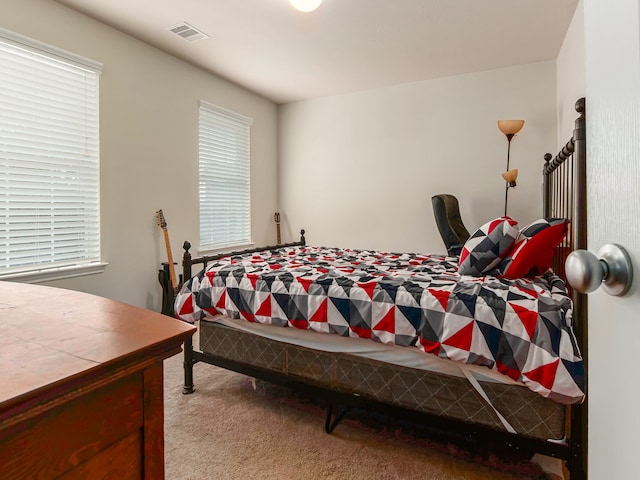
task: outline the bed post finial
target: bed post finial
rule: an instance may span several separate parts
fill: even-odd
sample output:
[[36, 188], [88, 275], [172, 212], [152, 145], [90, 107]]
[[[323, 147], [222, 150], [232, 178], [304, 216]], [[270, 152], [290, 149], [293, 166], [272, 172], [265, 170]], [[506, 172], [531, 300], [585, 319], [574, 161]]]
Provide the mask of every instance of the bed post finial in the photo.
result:
[[575, 110], [582, 115], [585, 113], [585, 97], [582, 97], [578, 99], [575, 104]]
[[554, 156], [550, 153], [546, 153], [544, 156], [545, 164], [543, 171], [543, 217], [551, 217], [551, 191], [549, 181], [549, 172], [550, 162]]
[[189, 251], [191, 245], [189, 241], [185, 241], [183, 244], [183, 248], [185, 251], [183, 255], [183, 278], [185, 282], [192, 276], [191, 271], [191, 255]]
[[306, 229], [301, 229], [300, 232], [300, 242], [303, 244], [301, 245], [306, 245], [305, 230]]

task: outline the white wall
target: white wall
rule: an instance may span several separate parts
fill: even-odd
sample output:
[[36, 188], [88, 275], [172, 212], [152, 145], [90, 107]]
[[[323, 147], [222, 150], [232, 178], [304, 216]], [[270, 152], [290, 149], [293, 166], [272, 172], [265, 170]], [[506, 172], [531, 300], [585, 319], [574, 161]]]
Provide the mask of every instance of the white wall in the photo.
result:
[[0, 5], [0, 26], [103, 63], [104, 67], [100, 82], [101, 197], [103, 259], [109, 263], [106, 273], [53, 282], [53, 285], [94, 293], [152, 309], [160, 309], [161, 292], [157, 280], [157, 271], [166, 254], [161, 230], [155, 224], [155, 211], [162, 207], [168, 223], [174, 257], [180, 259], [182, 242], [187, 239], [197, 246], [198, 238], [197, 158], [198, 154], [198, 101], [202, 99], [253, 118], [251, 139], [252, 225], [253, 240], [258, 244], [274, 243], [275, 233], [272, 217], [277, 205], [277, 106], [232, 84], [49, 0], [1, 0]]
[[451, 77], [293, 103], [280, 106], [280, 209], [288, 233], [305, 226], [310, 244], [403, 251], [445, 252], [433, 218], [430, 196], [440, 193], [453, 193], [460, 199], [462, 218], [470, 231], [504, 212], [504, 181], [500, 175], [506, 168], [507, 139], [497, 128], [496, 120], [519, 118], [526, 120], [524, 128], [512, 141], [511, 168], [519, 168], [518, 186], [509, 193], [509, 213], [523, 225], [541, 216], [541, 174], [544, 153], [556, 149], [556, 75], [555, 62], [539, 63]]
[[557, 108], [558, 130], [558, 149], [564, 146], [573, 133], [574, 121], [577, 115], [575, 108], [575, 101], [585, 95], [585, 64], [584, 9], [582, 0], [577, 6], [571, 23], [565, 37], [557, 58], [557, 91], [558, 99]]

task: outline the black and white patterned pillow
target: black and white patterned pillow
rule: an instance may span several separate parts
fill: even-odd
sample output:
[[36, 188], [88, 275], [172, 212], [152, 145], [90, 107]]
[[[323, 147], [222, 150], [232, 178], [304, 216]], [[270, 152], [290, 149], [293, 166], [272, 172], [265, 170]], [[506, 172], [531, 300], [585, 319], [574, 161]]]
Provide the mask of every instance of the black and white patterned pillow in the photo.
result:
[[461, 252], [458, 271], [462, 275], [480, 276], [487, 273], [496, 268], [511, 249], [519, 233], [516, 221], [506, 216], [491, 220], [475, 231], [466, 242]]

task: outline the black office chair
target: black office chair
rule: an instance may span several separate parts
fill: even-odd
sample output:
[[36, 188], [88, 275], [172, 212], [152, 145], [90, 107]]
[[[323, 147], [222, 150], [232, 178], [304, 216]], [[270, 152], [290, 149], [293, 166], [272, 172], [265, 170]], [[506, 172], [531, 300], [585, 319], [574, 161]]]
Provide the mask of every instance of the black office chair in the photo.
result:
[[432, 197], [432, 204], [436, 223], [439, 231], [449, 255], [459, 255], [465, 243], [470, 236], [470, 234], [464, 225], [460, 214], [458, 201], [455, 196], [448, 194], [439, 194]]

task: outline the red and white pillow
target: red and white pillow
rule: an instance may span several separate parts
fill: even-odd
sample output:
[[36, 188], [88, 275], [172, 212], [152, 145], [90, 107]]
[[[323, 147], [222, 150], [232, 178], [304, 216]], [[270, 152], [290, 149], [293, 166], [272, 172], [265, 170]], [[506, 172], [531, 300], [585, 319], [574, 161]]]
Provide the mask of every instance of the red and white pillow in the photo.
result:
[[466, 275], [480, 276], [489, 272], [499, 266], [504, 257], [509, 253], [519, 233], [516, 221], [506, 216], [498, 218], [486, 223], [473, 233], [464, 245], [460, 255], [458, 273]]
[[512, 248], [500, 263], [499, 269], [503, 278], [513, 279], [544, 274], [551, 266], [554, 250], [566, 236], [569, 220], [562, 218], [541, 218], [523, 228], [518, 235]]

